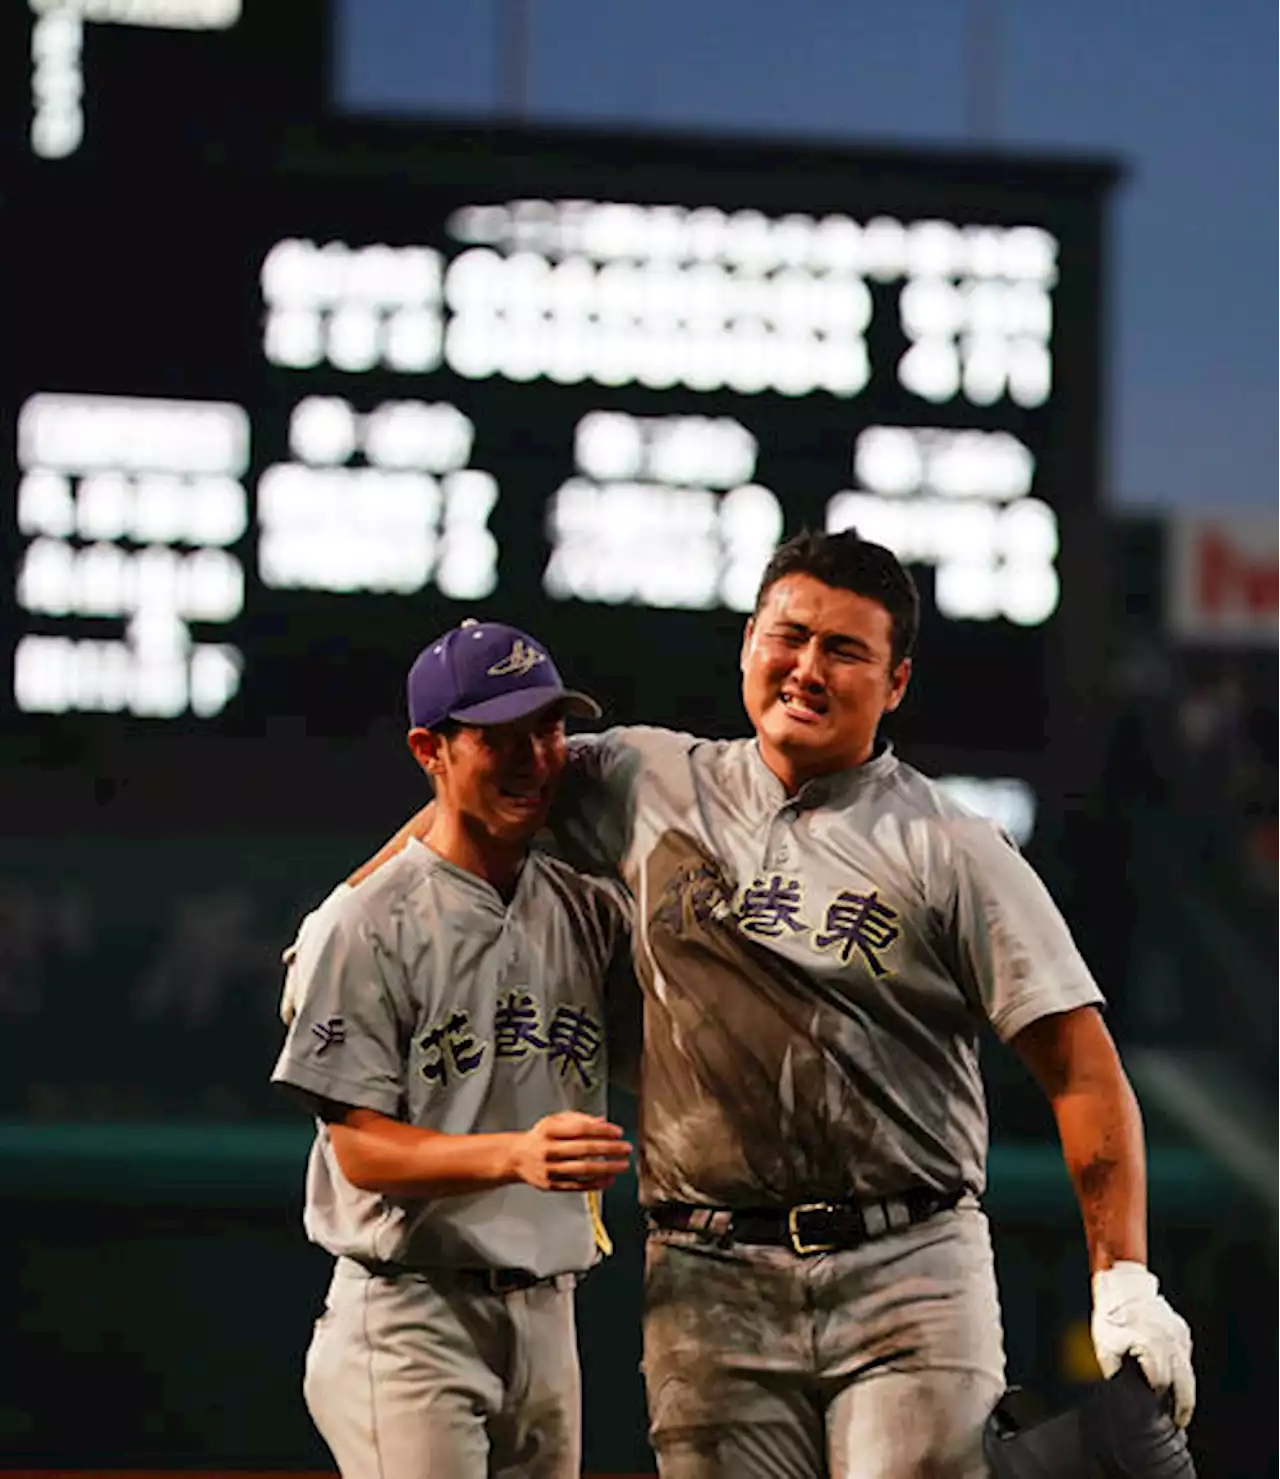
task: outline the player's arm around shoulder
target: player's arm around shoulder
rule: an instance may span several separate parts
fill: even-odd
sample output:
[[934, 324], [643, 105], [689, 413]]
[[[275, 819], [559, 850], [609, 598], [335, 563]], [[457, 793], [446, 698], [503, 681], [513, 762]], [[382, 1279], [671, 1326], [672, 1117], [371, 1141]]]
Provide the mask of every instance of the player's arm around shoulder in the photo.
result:
[[435, 804], [433, 800], [428, 802], [416, 812], [370, 857], [349, 874], [345, 882], [349, 886], [355, 886], [369, 877], [381, 867], [399, 854], [410, 841], [424, 842], [431, 828]]
[[[614, 867], [629, 829], [634, 788], [655, 741], [669, 749], [673, 743], [687, 748], [693, 737], [640, 727], [624, 728], [571, 736], [567, 765], [545, 842], [551, 851], [562, 852], [579, 863], [585, 837], [592, 841], [585, 850], [591, 867]], [[374, 853], [351, 872], [343, 882], [348, 886], [359, 885], [400, 854], [411, 841], [425, 842], [435, 815], [434, 799], [415, 812]], [[300, 925], [300, 935], [311, 919], [309, 914]]]
[[[354, 869], [339, 887], [359, 885], [402, 852], [411, 841], [424, 842], [431, 829], [435, 813], [435, 802], [431, 799], [405, 821], [372, 855]], [[570, 751], [570, 762], [566, 770], [566, 779], [570, 791], [579, 784], [588, 785], [601, 774], [605, 767], [606, 752], [602, 744], [604, 736], [574, 736]], [[310, 914], [299, 929], [306, 927]]]

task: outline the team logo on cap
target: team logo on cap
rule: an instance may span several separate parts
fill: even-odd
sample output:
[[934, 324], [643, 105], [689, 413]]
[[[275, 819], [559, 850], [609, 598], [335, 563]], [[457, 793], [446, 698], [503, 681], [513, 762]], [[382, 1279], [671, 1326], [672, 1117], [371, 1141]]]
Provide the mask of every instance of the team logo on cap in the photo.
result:
[[488, 668], [487, 673], [491, 676], [502, 676], [527, 673], [538, 664], [546, 661], [546, 654], [517, 638], [509, 654]]

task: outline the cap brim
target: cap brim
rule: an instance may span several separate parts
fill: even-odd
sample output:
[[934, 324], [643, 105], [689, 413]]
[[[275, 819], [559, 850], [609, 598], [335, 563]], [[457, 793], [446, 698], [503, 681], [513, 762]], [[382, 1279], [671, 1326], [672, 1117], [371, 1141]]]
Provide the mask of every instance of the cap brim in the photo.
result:
[[531, 687], [514, 691], [469, 707], [452, 711], [449, 717], [460, 723], [482, 726], [501, 724], [528, 717], [558, 704], [563, 705], [566, 715], [590, 719], [600, 719], [603, 710], [594, 699], [582, 692], [563, 688]]

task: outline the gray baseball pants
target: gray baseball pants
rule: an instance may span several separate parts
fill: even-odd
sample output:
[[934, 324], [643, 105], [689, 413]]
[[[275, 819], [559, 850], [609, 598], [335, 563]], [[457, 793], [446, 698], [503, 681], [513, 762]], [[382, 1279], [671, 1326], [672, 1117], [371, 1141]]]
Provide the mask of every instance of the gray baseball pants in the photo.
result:
[[662, 1479], [975, 1479], [987, 1473], [980, 1454], [983, 1423], [1005, 1388], [1003, 1341], [988, 1225], [977, 1203], [968, 1197], [954, 1209], [851, 1250], [802, 1257], [785, 1248], [712, 1244], [684, 1231], [651, 1234], [646, 1255], [645, 1371], [653, 1443]]
[[580, 1479], [580, 1391], [572, 1276], [504, 1295], [480, 1292], [445, 1274], [377, 1276], [351, 1260], [339, 1259], [307, 1356], [303, 1394], [312, 1417], [346, 1479], [566, 1479]]

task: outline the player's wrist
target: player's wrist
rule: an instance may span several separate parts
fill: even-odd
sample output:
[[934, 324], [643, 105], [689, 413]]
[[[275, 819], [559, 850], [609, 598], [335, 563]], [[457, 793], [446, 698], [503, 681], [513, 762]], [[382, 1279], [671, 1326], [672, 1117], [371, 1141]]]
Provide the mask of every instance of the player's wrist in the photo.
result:
[[504, 1132], [494, 1136], [494, 1184], [503, 1185], [515, 1184], [527, 1180], [524, 1170], [524, 1159], [523, 1152], [526, 1139], [526, 1132]]
[[1159, 1281], [1145, 1263], [1135, 1260], [1119, 1260], [1106, 1267], [1094, 1271], [1092, 1278], [1092, 1290], [1094, 1305], [1099, 1308], [1116, 1308], [1122, 1305], [1155, 1297], [1159, 1292]]

